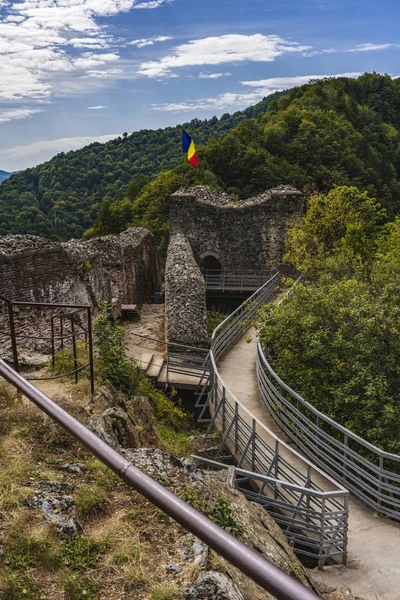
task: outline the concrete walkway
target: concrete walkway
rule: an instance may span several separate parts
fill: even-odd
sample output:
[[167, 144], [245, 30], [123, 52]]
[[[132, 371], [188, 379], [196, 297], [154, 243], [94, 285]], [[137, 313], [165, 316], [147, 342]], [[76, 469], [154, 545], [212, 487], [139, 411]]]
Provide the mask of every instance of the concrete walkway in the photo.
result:
[[[400, 600], [400, 525], [376, 514], [351, 496], [349, 504], [349, 537], [347, 566], [328, 566], [319, 571], [315, 569], [309, 571], [318, 585], [338, 589], [349, 587], [355, 595], [367, 600]], [[265, 406], [259, 393], [256, 372], [256, 352], [255, 333], [254, 329], [245, 335], [251, 335], [254, 341], [248, 344], [243, 337], [221, 361], [219, 369], [224, 382], [237, 398], [261, 421], [280, 438], [288, 442], [287, 436], [282, 432]]]

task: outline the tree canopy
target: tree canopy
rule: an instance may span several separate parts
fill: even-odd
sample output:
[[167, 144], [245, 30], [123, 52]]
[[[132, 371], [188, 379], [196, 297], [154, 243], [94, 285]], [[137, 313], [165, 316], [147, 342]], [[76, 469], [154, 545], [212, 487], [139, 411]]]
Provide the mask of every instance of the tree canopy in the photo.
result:
[[303, 280], [279, 306], [267, 306], [260, 312], [258, 326], [260, 338], [279, 375], [308, 401], [323, 412], [365, 439], [388, 451], [400, 453], [400, 393], [398, 384], [400, 376], [400, 239], [400, 219], [382, 225], [384, 215], [380, 204], [355, 188], [338, 187], [326, 195], [312, 196], [305, 218], [290, 225], [287, 259], [292, 261], [303, 275]]
[[[140, 177], [152, 179], [161, 172], [167, 171], [179, 164], [182, 156], [181, 147], [181, 125], [155, 130], [144, 130], [121, 136], [104, 144], [94, 143], [80, 150], [59, 154], [44, 164], [14, 174], [0, 185], [0, 235], [12, 233], [30, 233], [61, 240], [82, 237], [83, 232], [92, 226], [98, 214], [100, 205], [103, 200], [106, 206], [113, 202], [119, 202], [127, 198], [134, 201], [140, 189], [136, 188]], [[211, 139], [224, 135], [244, 119], [251, 119], [265, 112], [269, 104], [278, 93], [245, 110], [205, 120], [195, 119], [182, 125], [196, 139], [196, 145], [204, 144]], [[107, 233], [118, 233], [120, 219], [116, 218], [116, 230], [108, 226]], [[117, 211], [125, 211], [120, 206]], [[104, 210], [100, 217], [104, 218]]]

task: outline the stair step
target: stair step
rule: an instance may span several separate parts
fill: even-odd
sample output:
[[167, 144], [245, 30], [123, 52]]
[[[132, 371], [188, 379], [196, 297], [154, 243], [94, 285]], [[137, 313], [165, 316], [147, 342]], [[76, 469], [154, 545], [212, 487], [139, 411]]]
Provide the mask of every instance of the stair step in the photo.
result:
[[152, 362], [154, 354], [152, 353], [146, 352], [148, 353], [144, 353], [139, 357], [135, 359], [140, 369], [146, 372]]
[[163, 357], [157, 356], [153, 356], [153, 359], [151, 364], [146, 371], [146, 375], [152, 379], [152, 380], [157, 381], [158, 378], [162, 370], [164, 365], [164, 361]]

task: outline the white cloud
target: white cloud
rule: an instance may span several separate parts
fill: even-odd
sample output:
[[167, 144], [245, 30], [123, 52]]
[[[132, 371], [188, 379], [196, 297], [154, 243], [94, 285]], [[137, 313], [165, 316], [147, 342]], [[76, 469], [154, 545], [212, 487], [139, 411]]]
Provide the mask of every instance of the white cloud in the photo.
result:
[[7, 122], [13, 120], [17, 120], [24, 119], [34, 114], [44, 112], [40, 109], [30, 108], [14, 108], [4, 111], [0, 111], [0, 123]]
[[87, 136], [64, 138], [49, 140], [41, 140], [25, 145], [20, 145], [5, 149], [0, 151], [0, 159], [3, 169], [11, 171], [21, 169], [36, 165], [49, 159], [59, 152], [66, 152], [72, 150], [76, 150], [94, 142], [104, 143], [121, 135], [115, 133], [98, 136]]
[[135, 9], [154, 9], [164, 4], [168, 4], [172, 2], [174, 0], [152, 0], [147, 2], [143, 2], [134, 6]]
[[172, 37], [166, 36], [157, 36], [159, 37], [147, 38], [143, 38], [134, 40], [128, 43], [128, 45], [136, 46], [136, 47], [140, 48], [153, 45], [158, 42], [164, 42], [170, 40], [172, 40]]
[[105, 109], [108, 107], [103, 105], [99, 105], [97, 106], [88, 106], [87, 109], [90, 110], [98, 110]]
[[[124, 40], [115, 39], [106, 30], [106, 26], [98, 23], [98, 18], [112, 16], [129, 11], [133, 8], [151, 8], [148, 2], [140, 3], [136, 0], [25, 0], [6, 3], [0, 0], [3, 11], [0, 17], [0, 62], [1, 66], [0, 89], [0, 101], [20, 100], [26, 98], [33, 100], [49, 99], [54, 92], [59, 89], [59, 79], [55, 84], [55, 78], [66, 72], [80, 75], [79, 71], [96, 71], [106, 69], [109, 62], [119, 60], [118, 52], [114, 51], [105, 54], [93, 52], [117, 47]], [[80, 49], [91, 50], [91, 55], [87, 52], [79, 54]], [[69, 52], [72, 47], [75, 52]], [[164, 4], [159, 0], [158, 5]]]
[[395, 47], [400, 47], [400, 45], [399, 44], [389, 43], [382, 44], [364, 43], [348, 50], [348, 52], [366, 52], [371, 51], [384, 50]]
[[140, 65], [139, 74], [152, 78], [170, 76], [172, 69], [190, 66], [215, 65], [230, 63], [237, 63], [246, 61], [253, 62], [271, 62], [283, 54], [307, 51], [311, 46], [302, 46], [295, 42], [291, 42], [275, 35], [265, 36], [261, 34], [246, 35], [236, 34], [229, 34], [216, 37], [210, 37], [191, 41], [175, 48], [172, 53], [156, 61], [145, 62]]
[[275, 78], [253, 81], [242, 81], [241, 85], [255, 89], [247, 92], [241, 92], [225, 93], [213, 98], [204, 98], [194, 101], [179, 103], [153, 104], [152, 108], [159, 111], [178, 112], [183, 112], [201, 110], [218, 111], [235, 108], [244, 107], [257, 103], [265, 97], [275, 92], [280, 91], [308, 83], [310, 80], [323, 79], [327, 77], [358, 77], [362, 74], [355, 72], [331, 75], [310, 75], [289, 77]]
[[224, 77], [230, 76], [232, 75], [230, 72], [216, 73], [202, 72], [198, 74], [198, 78], [201, 79], [218, 79]]
[[386, 50], [392, 48], [399, 48], [400, 46], [399, 44], [392, 43], [378, 44], [368, 43], [364, 43], [349, 49], [342, 49], [330, 48], [321, 50], [317, 50], [303, 53], [304, 56], [309, 57], [319, 55], [332, 53], [363, 52], [377, 51]]

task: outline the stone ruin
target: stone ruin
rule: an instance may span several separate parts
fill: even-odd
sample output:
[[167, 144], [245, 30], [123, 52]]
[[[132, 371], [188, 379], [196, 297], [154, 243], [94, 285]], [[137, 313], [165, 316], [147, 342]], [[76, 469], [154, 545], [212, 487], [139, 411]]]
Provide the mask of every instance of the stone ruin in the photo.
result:
[[168, 341], [203, 347], [207, 342], [207, 322], [205, 306], [205, 286], [202, 270], [215, 269], [227, 273], [240, 272], [248, 274], [257, 273], [273, 274], [278, 270], [287, 275], [293, 274], [290, 266], [283, 261], [286, 227], [289, 220], [302, 216], [304, 208], [302, 193], [290, 186], [282, 185], [252, 198], [237, 201], [224, 193], [217, 192], [205, 186], [182, 188], [171, 196], [170, 217], [170, 239], [165, 276], [167, 335]]
[[[122, 304], [136, 304], [151, 301], [161, 285], [161, 273], [159, 257], [154, 239], [150, 232], [142, 228], [132, 228], [116, 236], [106, 236], [85, 241], [73, 240], [66, 243], [59, 243], [32, 235], [11, 235], [0, 237], [0, 295], [12, 301], [83, 304], [97, 307], [102, 301], [113, 302], [117, 315]], [[34, 309], [15, 308], [18, 334], [35, 331], [35, 335], [50, 336], [49, 311]], [[8, 335], [8, 322], [5, 303], [0, 301], [0, 348], [2, 356], [9, 357], [11, 341]], [[21, 339], [20, 346], [29, 351], [49, 352], [49, 342], [43, 344]], [[19, 327], [19, 321], [25, 323]]]

